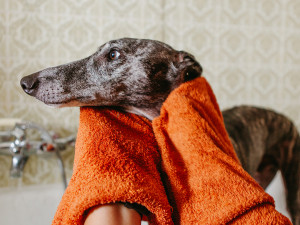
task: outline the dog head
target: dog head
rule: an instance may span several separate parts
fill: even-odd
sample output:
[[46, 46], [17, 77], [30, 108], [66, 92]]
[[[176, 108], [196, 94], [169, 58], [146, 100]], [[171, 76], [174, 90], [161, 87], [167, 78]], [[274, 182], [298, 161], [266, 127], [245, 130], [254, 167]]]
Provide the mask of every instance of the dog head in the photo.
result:
[[101, 46], [95, 53], [88, 57], [77, 61], [55, 67], [49, 68], [25, 77], [21, 79], [21, 85], [25, 92], [49, 105], [61, 107], [70, 106], [118, 106], [128, 111], [148, 117], [150, 119], [159, 115], [160, 107], [171, 91], [184, 82], [195, 78], [201, 76], [202, 68], [192, 55], [182, 51], [177, 51], [162, 42], [152, 40], [124, 38], [111, 41]]

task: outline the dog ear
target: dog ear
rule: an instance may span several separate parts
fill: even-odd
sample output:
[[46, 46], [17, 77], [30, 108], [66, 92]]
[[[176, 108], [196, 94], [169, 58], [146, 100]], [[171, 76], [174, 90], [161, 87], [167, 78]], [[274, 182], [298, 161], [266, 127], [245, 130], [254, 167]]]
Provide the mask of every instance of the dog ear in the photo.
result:
[[184, 82], [189, 81], [201, 76], [202, 72], [202, 68], [200, 64], [196, 61], [194, 56], [188, 53], [183, 51], [179, 51], [177, 55], [176, 53], [175, 60], [175, 66], [179, 69], [179, 73], [183, 75], [184, 81]]

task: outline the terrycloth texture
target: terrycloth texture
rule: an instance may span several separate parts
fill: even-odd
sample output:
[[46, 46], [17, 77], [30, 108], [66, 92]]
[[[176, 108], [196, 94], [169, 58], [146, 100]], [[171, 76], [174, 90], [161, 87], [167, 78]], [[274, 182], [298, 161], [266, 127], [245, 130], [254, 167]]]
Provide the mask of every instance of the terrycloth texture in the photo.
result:
[[275, 210], [273, 200], [242, 168], [238, 161], [223, 124], [222, 117], [212, 90], [204, 78], [200, 78], [184, 84], [170, 94], [163, 106], [159, 117], [155, 119], [152, 124], [147, 120], [132, 114], [123, 113], [95, 108], [81, 108], [80, 123], [77, 140], [73, 176], [58, 208], [53, 224], [82, 224], [85, 210], [95, 205], [114, 202], [135, 202], [144, 206], [151, 212], [149, 216], [150, 224], [241, 224], [291, 224], [288, 219]]
[[75, 157], [72, 177], [59, 205], [54, 219], [52, 224], [66, 225], [83, 224], [84, 216], [85, 211], [91, 207], [101, 204], [116, 202], [123, 202], [138, 203], [146, 207], [151, 213], [149, 220], [154, 224], [172, 224], [171, 217], [171, 210], [161, 179], [159, 171], [160, 171], [161, 159], [152, 129], [151, 122], [143, 118], [138, 116], [105, 109], [83, 107], [80, 111], [80, 120], [75, 149]]
[[253, 224], [289, 224], [289, 220], [275, 210], [273, 200], [242, 168], [231, 144], [223, 123], [222, 115], [212, 90], [204, 78], [199, 78], [194, 81], [182, 85], [169, 96], [162, 108], [160, 117], [153, 120], [153, 128], [161, 153], [164, 174], [163, 178], [169, 200], [174, 211], [172, 217], [175, 224], [223, 224], [230, 223]]

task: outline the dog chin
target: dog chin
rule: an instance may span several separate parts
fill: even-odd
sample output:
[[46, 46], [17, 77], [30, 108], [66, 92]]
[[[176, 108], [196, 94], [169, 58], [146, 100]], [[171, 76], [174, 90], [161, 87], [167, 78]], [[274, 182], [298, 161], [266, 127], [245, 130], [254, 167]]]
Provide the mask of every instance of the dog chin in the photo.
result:
[[44, 103], [47, 105], [54, 108], [58, 108], [71, 107], [78, 107], [83, 106], [80, 102], [76, 101], [73, 100], [73, 101], [61, 103], [57, 102], [59, 103]]

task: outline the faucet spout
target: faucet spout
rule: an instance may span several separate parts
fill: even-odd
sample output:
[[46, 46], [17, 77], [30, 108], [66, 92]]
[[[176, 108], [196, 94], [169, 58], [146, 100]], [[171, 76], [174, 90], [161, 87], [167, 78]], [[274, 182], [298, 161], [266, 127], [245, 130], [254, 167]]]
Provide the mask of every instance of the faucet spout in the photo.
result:
[[10, 172], [10, 176], [13, 178], [20, 178], [22, 175], [24, 167], [29, 157], [21, 154], [17, 154], [12, 156], [12, 162]]

